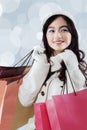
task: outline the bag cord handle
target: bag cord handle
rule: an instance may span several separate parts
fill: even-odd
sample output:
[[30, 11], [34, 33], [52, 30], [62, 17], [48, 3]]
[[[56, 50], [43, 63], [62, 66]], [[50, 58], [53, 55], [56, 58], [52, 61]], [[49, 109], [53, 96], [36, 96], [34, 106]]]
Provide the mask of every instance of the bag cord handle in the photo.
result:
[[14, 67], [21, 63], [20, 67], [21, 66], [24, 66], [22, 65], [28, 66], [32, 56], [33, 50], [32, 50], [20, 60], [14, 65]]
[[74, 94], [76, 97], [76, 93], [73, 82], [72, 81], [70, 74], [67, 68], [67, 72], [71, 83]]

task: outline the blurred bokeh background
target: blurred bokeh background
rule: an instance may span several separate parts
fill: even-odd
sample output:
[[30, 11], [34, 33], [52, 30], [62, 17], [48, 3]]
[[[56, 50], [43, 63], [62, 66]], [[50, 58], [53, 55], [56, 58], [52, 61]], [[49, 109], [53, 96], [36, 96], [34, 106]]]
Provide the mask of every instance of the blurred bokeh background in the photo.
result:
[[[0, 65], [7, 66], [12, 66], [23, 57], [32, 49], [34, 45], [39, 44], [41, 43], [42, 29], [42, 19], [45, 14], [53, 9], [63, 9], [70, 12], [73, 16], [75, 21], [76, 26], [78, 30], [79, 35], [80, 49], [84, 50], [86, 54], [87, 50], [87, 0], [42, 0], [18, 0], [0, 0]], [[87, 59], [87, 54], [86, 56], [86, 61]]]

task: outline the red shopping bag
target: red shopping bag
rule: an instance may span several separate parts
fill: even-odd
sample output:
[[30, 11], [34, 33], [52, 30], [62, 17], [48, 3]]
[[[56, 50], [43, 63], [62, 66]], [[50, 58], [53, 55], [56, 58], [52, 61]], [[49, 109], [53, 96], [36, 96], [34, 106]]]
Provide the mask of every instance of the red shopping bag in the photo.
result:
[[49, 121], [47, 112], [46, 108], [46, 104], [44, 103], [36, 103], [35, 102], [34, 107], [35, 118], [36, 130], [51, 130], [50, 124]]
[[58, 122], [58, 126], [59, 127], [55, 128], [55, 130], [78, 130], [76, 129], [81, 130], [87, 130], [87, 89], [83, 89], [85, 90], [81, 90], [77, 92], [76, 93], [76, 97], [73, 93], [69, 94], [61, 95], [53, 96], [52, 100], [51, 101], [47, 101], [46, 106], [47, 106], [47, 110], [50, 122], [51, 128], [53, 130], [54, 130], [54, 129], [55, 125], [54, 125], [56, 121], [56, 125]]

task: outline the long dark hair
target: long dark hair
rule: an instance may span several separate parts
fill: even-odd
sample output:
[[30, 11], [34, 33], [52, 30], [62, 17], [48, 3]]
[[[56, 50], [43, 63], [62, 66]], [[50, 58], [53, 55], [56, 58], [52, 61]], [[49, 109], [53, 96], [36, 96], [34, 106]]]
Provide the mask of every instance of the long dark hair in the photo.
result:
[[[87, 65], [85, 61], [84, 60], [85, 55], [83, 51], [79, 49], [78, 34], [75, 26], [72, 20], [68, 17], [62, 14], [57, 14], [55, 15], [54, 15], [48, 18], [44, 25], [43, 26], [43, 30], [42, 28], [43, 34], [42, 40], [44, 45], [44, 46], [46, 50], [45, 53], [46, 51], [47, 58], [49, 62], [49, 59], [52, 55], [54, 51], [49, 45], [47, 41], [46, 34], [48, 27], [56, 18], [61, 17], [65, 20], [68, 26], [69, 32], [70, 32], [72, 37], [71, 40], [71, 44], [66, 48], [71, 50], [76, 54], [79, 64], [79, 66], [81, 70], [87, 79]], [[64, 62], [61, 63], [62, 67], [62, 69], [61, 67], [59, 78], [65, 82], [66, 79], [65, 74], [66, 67], [64, 63]], [[48, 77], [48, 79], [51, 74], [51, 71], [49, 71]]]

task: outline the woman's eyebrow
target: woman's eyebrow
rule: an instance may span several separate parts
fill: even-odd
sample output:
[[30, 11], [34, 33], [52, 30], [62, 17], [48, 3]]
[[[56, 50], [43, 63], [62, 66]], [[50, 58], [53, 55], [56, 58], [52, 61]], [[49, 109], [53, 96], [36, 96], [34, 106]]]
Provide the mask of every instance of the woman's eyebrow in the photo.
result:
[[[61, 28], [66, 27], [68, 30], [68, 26], [67, 25], [63, 25], [58, 28]], [[56, 27], [50, 26], [49, 25], [48, 29], [53, 28], [54, 28]]]
[[67, 25], [63, 25], [59, 27], [61, 28], [60, 29], [64, 27], [68, 29], [68, 26]]
[[48, 29], [53, 28], [54, 28], [56, 27], [50, 26], [49, 25]]

